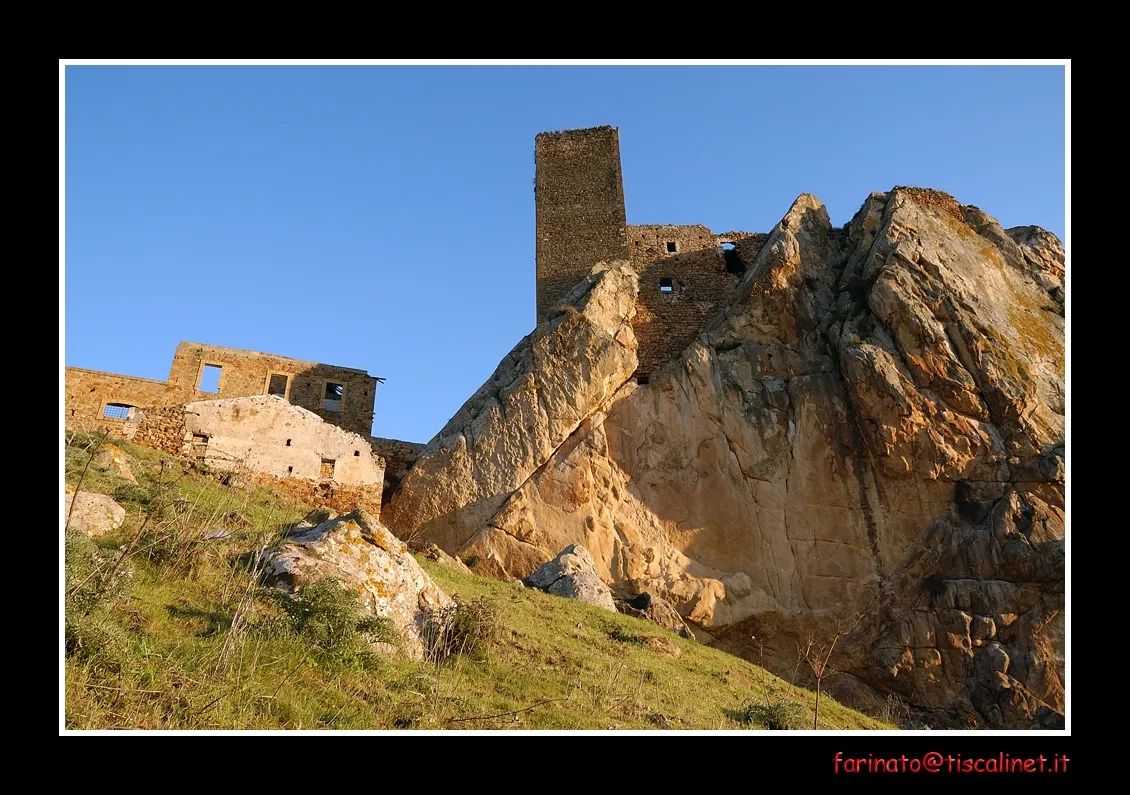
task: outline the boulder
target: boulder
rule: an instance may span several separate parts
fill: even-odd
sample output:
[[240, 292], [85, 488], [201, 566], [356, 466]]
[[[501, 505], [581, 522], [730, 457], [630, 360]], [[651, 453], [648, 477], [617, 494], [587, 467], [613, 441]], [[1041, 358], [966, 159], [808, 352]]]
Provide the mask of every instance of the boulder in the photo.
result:
[[95, 452], [92, 458], [92, 464], [97, 467], [115, 472], [122, 477], [132, 482], [137, 482], [131, 470], [127, 454], [117, 446], [109, 443], [103, 443]]
[[525, 585], [539, 589], [553, 595], [580, 600], [614, 612], [618, 610], [609, 588], [597, 575], [594, 561], [589, 551], [577, 543], [566, 548], [556, 557], [542, 566], [524, 580]]
[[334, 578], [359, 593], [364, 614], [387, 618], [401, 637], [403, 652], [416, 659], [425, 658], [428, 622], [436, 611], [452, 602], [408, 552], [404, 544], [362, 508], [340, 516], [316, 510], [307, 521], [299, 523], [280, 544], [264, 553], [264, 579], [267, 584], [292, 592], [323, 579]]
[[126, 518], [126, 509], [107, 495], [81, 491], [76, 497], [73, 489], [68, 486], [65, 491], [64, 522], [70, 517], [68, 528], [82, 532], [92, 537], [104, 534], [120, 527]]
[[457, 569], [467, 574], [472, 574], [471, 569], [468, 568], [462, 559], [457, 556], [451, 556], [435, 544], [431, 544], [421, 553], [425, 558], [434, 562]]
[[648, 592], [644, 592], [629, 599], [615, 599], [615, 605], [619, 612], [639, 618], [649, 620], [674, 632], [681, 637], [694, 640], [693, 633], [675, 608], [667, 601]]

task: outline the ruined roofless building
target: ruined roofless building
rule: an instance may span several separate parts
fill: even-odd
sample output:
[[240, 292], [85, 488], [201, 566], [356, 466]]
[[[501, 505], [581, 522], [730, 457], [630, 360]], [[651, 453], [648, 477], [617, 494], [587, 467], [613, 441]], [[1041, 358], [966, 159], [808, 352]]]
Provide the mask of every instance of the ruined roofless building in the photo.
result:
[[371, 432], [377, 384], [383, 380], [358, 369], [323, 364], [252, 351], [182, 341], [176, 349], [168, 380], [162, 381], [71, 367], [65, 369], [65, 419], [67, 427], [109, 427], [118, 435], [130, 436], [131, 421], [140, 410], [170, 407], [196, 401], [262, 395], [278, 395], [292, 404], [309, 410], [327, 422], [349, 431], [368, 437]]
[[752, 263], [768, 235], [743, 232], [716, 234], [703, 225], [627, 225], [618, 133], [617, 128], [605, 126], [538, 134], [535, 139], [536, 268], [537, 319], [539, 323], [573, 286], [589, 274], [597, 263], [629, 262], [640, 275], [640, 288], [633, 328], [639, 342], [637, 379], [644, 380], [658, 366], [680, 354], [735, 289], [747, 264]]

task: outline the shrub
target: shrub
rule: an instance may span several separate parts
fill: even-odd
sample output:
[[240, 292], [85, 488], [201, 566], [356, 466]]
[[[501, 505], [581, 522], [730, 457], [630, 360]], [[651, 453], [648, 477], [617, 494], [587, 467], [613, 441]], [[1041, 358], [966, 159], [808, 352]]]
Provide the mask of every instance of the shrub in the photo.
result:
[[292, 634], [309, 641], [316, 659], [330, 665], [368, 667], [376, 663], [376, 658], [370, 644], [378, 642], [396, 643], [397, 637], [388, 620], [382, 617], [364, 617], [360, 615], [361, 606], [358, 594], [347, 588], [334, 578], [326, 578], [303, 588], [294, 595], [268, 588], [265, 594], [281, 608], [283, 616], [262, 621], [255, 626], [259, 631], [269, 635]]
[[788, 730], [803, 728], [801, 723], [803, 716], [804, 708], [801, 703], [789, 700], [779, 700], [769, 704], [763, 703], [750, 699], [737, 709], [728, 711], [727, 716], [744, 726], [760, 725], [767, 729], [774, 730]]
[[192, 533], [185, 532], [174, 527], [168, 527], [147, 532], [139, 539], [137, 555], [143, 557], [152, 565], [161, 567], [187, 577], [192, 577], [205, 561], [208, 553], [208, 541]]
[[126, 633], [109, 617], [108, 608], [129, 593], [132, 571], [124, 566], [114, 566], [117, 552], [104, 553], [84, 532], [68, 531], [64, 543], [64, 635], [66, 655], [93, 668], [112, 673], [120, 670], [125, 651]]
[[84, 533], [74, 530], [66, 532], [64, 549], [65, 610], [67, 614], [76, 613], [90, 613], [120, 599], [128, 593], [132, 571], [125, 566], [114, 567], [118, 552], [104, 552]]
[[632, 633], [618, 626], [614, 626], [608, 633], [609, 638], [615, 641], [623, 643], [631, 643], [642, 644], [646, 641], [644, 637], [635, 633]]
[[456, 594], [450, 604], [431, 611], [425, 623], [424, 640], [429, 660], [438, 664], [450, 657], [459, 654], [474, 656], [483, 653], [489, 645], [499, 640], [502, 627], [497, 607], [483, 596], [465, 603]]
[[126, 502], [135, 504], [145, 509], [149, 509], [155, 504], [157, 497], [157, 488], [126, 482], [114, 488], [113, 497], [117, 502]]

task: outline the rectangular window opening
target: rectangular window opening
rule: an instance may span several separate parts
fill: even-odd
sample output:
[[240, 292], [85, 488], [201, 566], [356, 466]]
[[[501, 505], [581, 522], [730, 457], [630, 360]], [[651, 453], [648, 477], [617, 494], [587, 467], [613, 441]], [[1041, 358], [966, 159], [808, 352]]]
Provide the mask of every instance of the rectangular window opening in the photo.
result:
[[319, 478], [323, 480], [332, 480], [334, 475], [335, 460], [329, 459], [321, 459]]
[[668, 241], [666, 244], [666, 248], [668, 253], [675, 253], [677, 250], [677, 245], [676, 241]]
[[292, 445], [292, 439], [286, 439], [286, 446], [289, 447]]
[[209, 437], [206, 435], [193, 433], [192, 438], [192, 454], [196, 457], [203, 458], [206, 454], [209, 441]]
[[289, 376], [285, 374], [272, 374], [269, 380], [268, 391], [268, 395], [273, 395], [285, 398]]
[[660, 293], [673, 293], [674, 289], [673, 278], [660, 278]]
[[361, 456], [360, 455], [360, 451], [359, 450], [355, 450], [354, 452], [354, 456], [357, 457]]
[[220, 379], [222, 370], [222, 366], [205, 364], [202, 371], [197, 391], [214, 394], [218, 394], [220, 390]]
[[125, 404], [109, 403], [104, 407], [103, 417], [111, 419], [129, 419], [133, 416], [134, 407]]
[[293, 474], [293, 466], [288, 466], [287, 471], [288, 474]]
[[341, 404], [343, 399], [344, 385], [339, 383], [330, 382], [326, 382], [324, 397], [324, 408], [326, 411], [337, 412], [341, 411]]

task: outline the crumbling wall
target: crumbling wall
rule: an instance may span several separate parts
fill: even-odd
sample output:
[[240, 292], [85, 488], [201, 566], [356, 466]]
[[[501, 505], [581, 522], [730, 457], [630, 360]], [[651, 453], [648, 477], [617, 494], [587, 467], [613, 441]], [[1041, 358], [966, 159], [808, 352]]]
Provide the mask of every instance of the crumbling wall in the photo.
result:
[[614, 127], [601, 127], [540, 134], [535, 138], [536, 275], [537, 283], [537, 319], [539, 323], [571, 288], [589, 274], [596, 263], [628, 260], [626, 221], [618, 133]]
[[668, 258], [677, 254], [706, 249], [712, 249], [716, 247], [715, 235], [705, 225], [632, 225], [627, 227], [627, 236], [630, 262], [638, 272], [649, 263]]
[[65, 367], [65, 425], [70, 428], [81, 429], [107, 428], [116, 436], [128, 438], [136, 424], [125, 418], [104, 417], [107, 405], [121, 405], [137, 408], [166, 405], [170, 391], [167, 383], [150, 379], [107, 373], [75, 367]]
[[132, 440], [136, 444], [143, 445], [175, 455], [181, 455], [188, 439], [185, 423], [185, 412], [183, 404], [173, 406], [145, 408], [141, 410], [141, 416]]
[[[680, 354], [698, 335], [706, 323], [731, 297], [746, 267], [753, 263], [768, 235], [736, 231], [717, 235], [704, 225], [644, 225], [627, 227], [631, 263], [640, 275], [640, 289], [637, 301], [637, 312], [632, 324], [639, 344], [637, 377], [647, 377], [655, 368]], [[722, 243], [732, 243], [734, 251], [728, 254], [722, 248]]]
[[382, 485], [346, 486], [331, 482], [323, 482], [292, 478], [283, 478], [260, 474], [253, 476], [257, 482], [289, 495], [298, 500], [310, 505], [332, 509], [340, 513], [346, 513], [358, 507], [363, 508], [379, 520], [382, 503], [383, 491]]
[[637, 377], [646, 377], [658, 366], [677, 356], [696, 338], [703, 327], [736, 288], [739, 276], [727, 271], [722, 254], [716, 249], [710, 248], [676, 255], [645, 265], [640, 272], [640, 289], [636, 304], [637, 312], [632, 324], [639, 344]]
[[385, 459], [385, 479], [394, 478], [398, 480], [404, 476], [426, 445], [421, 443], [413, 443], [400, 440], [378, 437], [369, 437], [373, 452]]
[[[371, 432], [377, 380], [365, 371], [293, 359], [276, 355], [183, 341], [178, 346], [170, 371], [168, 386], [184, 397], [180, 402], [268, 394], [272, 376], [279, 376], [278, 381], [284, 381], [283, 396], [293, 404], [309, 410], [328, 422], [353, 432], [367, 435]], [[205, 365], [221, 367], [218, 393], [201, 392], [199, 388]], [[327, 384], [342, 385], [342, 395], [339, 405], [325, 399]]]
[[340, 486], [371, 486], [379, 490], [383, 487], [384, 460], [373, 453], [367, 438], [326, 423], [317, 416], [278, 397], [261, 395], [240, 398], [200, 401], [185, 405], [185, 428], [192, 436], [190, 453], [212, 466], [223, 468], [245, 468], [256, 473], [334, 483]]
[[[171, 366], [168, 382], [70, 367], [65, 371], [65, 424], [75, 428], [108, 428], [117, 435], [127, 437], [133, 427], [125, 418], [104, 417], [107, 404], [146, 408], [158, 408], [204, 400], [269, 394], [272, 389], [278, 388], [283, 398], [316, 414], [327, 422], [349, 431], [367, 436], [371, 431], [377, 379], [362, 370], [316, 363], [263, 353], [183, 341], [178, 346]], [[199, 389], [207, 365], [220, 367], [218, 392], [207, 392]], [[328, 385], [341, 386], [340, 399], [327, 400]]]

